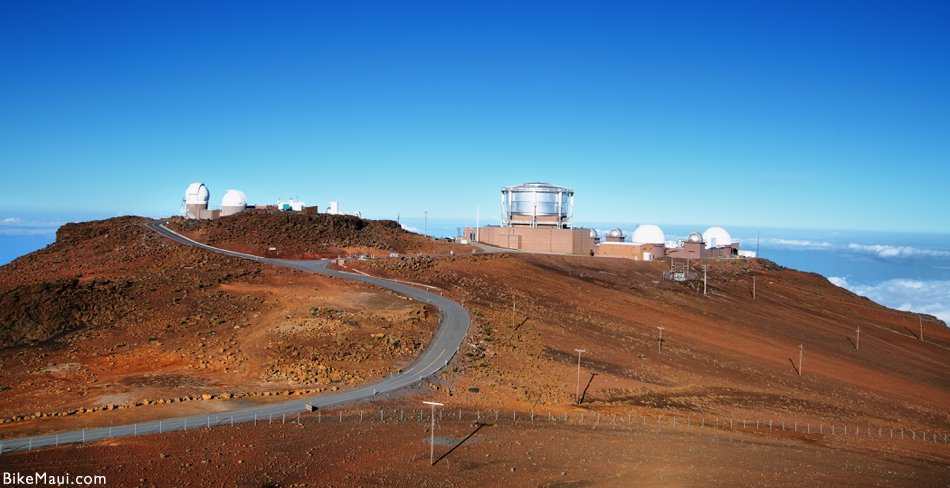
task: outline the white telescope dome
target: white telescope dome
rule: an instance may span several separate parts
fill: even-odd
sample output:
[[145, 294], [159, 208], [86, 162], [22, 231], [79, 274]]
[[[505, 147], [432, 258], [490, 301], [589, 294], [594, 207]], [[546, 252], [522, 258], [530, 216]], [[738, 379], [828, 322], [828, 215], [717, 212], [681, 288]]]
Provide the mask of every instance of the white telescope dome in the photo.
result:
[[665, 244], [665, 234], [659, 226], [651, 224], [646, 224], [644, 225], [639, 225], [634, 231], [631, 239], [633, 243], [642, 244]]
[[185, 203], [189, 205], [207, 205], [210, 195], [208, 188], [203, 183], [197, 182], [189, 185], [185, 193]]
[[222, 199], [222, 207], [246, 207], [247, 202], [245, 194], [239, 190], [229, 189], [225, 194]]
[[695, 243], [702, 243], [703, 241], [703, 237], [700, 233], [696, 232], [693, 232], [688, 235], [687, 240], [688, 242]]
[[600, 236], [599, 235], [595, 229], [590, 229], [590, 233], [589, 234], [591, 239], [596, 239]]
[[706, 248], [720, 247], [727, 246], [732, 244], [732, 237], [723, 227], [714, 226], [706, 230], [703, 234], [703, 240], [706, 244]]
[[615, 238], [621, 238], [625, 237], [623, 231], [619, 228], [615, 228], [611, 230], [610, 230], [608, 234], [608, 237]]

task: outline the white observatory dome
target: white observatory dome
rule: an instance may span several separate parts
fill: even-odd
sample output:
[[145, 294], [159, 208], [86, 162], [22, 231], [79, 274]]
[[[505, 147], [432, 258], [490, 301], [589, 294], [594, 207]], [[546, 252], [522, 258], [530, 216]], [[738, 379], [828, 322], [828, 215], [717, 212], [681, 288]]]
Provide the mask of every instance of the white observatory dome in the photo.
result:
[[631, 239], [633, 243], [640, 244], [665, 244], [665, 235], [659, 226], [651, 224], [647, 224], [645, 225], [639, 225], [634, 231]]
[[221, 216], [227, 216], [236, 214], [242, 212], [246, 209], [247, 203], [246, 197], [244, 193], [238, 190], [230, 189], [225, 194], [222, 200], [221, 211]]
[[622, 230], [618, 228], [613, 228], [615, 229], [610, 230], [608, 234], [608, 237], [615, 238], [623, 238], [624, 234]]
[[222, 199], [222, 207], [246, 207], [246, 197], [244, 193], [238, 190], [230, 189], [225, 193]]
[[590, 233], [589, 234], [591, 239], [595, 239], [599, 238], [599, 235], [595, 229], [590, 229]]
[[197, 182], [189, 185], [185, 193], [185, 203], [188, 205], [207, 205], [210, 195], [208, 188], [203, 183]]
[[702, 236], [707, 248], [720, 247], [727, 246], [732, 244], [732, 239], [730, 234], [722, 227], [714, 226], [705, 231]]
[[687, 240], [688, 242], [695, 243], [702, 243], [703, 241], [703, 237], [700, 233], [696, 232], [693, 232], [688, 235]]

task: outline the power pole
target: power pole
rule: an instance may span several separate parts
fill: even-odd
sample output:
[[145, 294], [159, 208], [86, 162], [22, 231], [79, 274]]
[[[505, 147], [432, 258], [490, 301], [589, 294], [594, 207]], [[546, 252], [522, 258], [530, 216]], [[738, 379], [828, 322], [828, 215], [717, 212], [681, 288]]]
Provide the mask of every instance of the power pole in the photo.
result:
[[919, 321], [919, 328], [920, 332], [919, 333], [919, 337], [920, 341], [923, 341], [924, 339], [923, 335], [922, 316], [918, 315]]
[[427, 237], [428, 236], [427, 227], [427, 221], [428, 211], [425, 211], [424, 213], [425, 217], [424, 224], [424, 233]]
[[756, 278], [754, 275], [753, 277], [752, 292], [753, 300], [756, 300]]
[[431, 408], [431, 414], [430, 437], [430, 466], [434, 464], [434, 418], [435, 420], [434, 411], [435, 407], [437, 406], [441, 407], [444, 404], [435, 402], [423, 401], [423, 403], [429, 405]]
[[802, 375], [803, 357], [803, 345], [800, 344], [800, 355], [798, 373], [800, 377]]
[[856, 338], [855, 349], [858, 350], [859, 350], [860, 337], [860, 327], [859, 325], [856, 329]]
[[579, 392], [580, 365], [581, 357], [581, 353], [586, 352], [586, 350], [578, 349], [574, 349], [578, 353], [577, 374], [576, 386], [575, 399], [575, 404], [579, 404], [580, 397]]
[[515, 309], [516, 305], [516, 299], [514, 295], [512, 295], [512, 305], [511, 324], [513, 328], [515, 325], [515, 313], [516, 313]]
[[703, 294], [706, 295], [707, 293], [707, 270], [708, 266], [704, 264], [703, 267], [704, 274], [703, 283]]
[[661, 355], [662, 353], [663, 336], [663, 332], [664, 328], [662, 327], [657, 327], [659, 331], [658, 346], [658, 354]]

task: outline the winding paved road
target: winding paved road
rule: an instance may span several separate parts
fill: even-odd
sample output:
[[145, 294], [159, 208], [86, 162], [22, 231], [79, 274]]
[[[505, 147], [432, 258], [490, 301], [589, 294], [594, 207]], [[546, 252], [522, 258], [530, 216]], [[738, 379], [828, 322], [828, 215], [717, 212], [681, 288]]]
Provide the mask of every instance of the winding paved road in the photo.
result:
[[151, 229], [168, 238], [180, 243], [235, 257], [253, 260], [258, 262], [316, 273], [333, 277], [366, 283], [390, 290], [418, 301], [436, 306], [442, 313], [441, 323], [428, 347], [418, 359], [401, 373], [348, 391], [322, 396], [303, 398], [276, 404], [218, 413], [166, 419], [136, 424], [67, 432], [26, 438], [0, 440], [0, 454], [39, 447], [100, 440], [110, 438], [182, 430], [258, 420], [281, 419], [283, 415], [306, 411], [306, 404], [321, 408], [373, 397], [378, 394], [393, 392], [418, 382], [445, 367], [457, 351], [468, 331], [471, 322], [468, 313], [460, 304], [439, 295], [402, 283], [370, 276], [342, 272], [330, 269], [326, 260], [304, 261], [272, 259], [216, 248], [194, 241], [172, 231], [158, 221], [145, 224]]

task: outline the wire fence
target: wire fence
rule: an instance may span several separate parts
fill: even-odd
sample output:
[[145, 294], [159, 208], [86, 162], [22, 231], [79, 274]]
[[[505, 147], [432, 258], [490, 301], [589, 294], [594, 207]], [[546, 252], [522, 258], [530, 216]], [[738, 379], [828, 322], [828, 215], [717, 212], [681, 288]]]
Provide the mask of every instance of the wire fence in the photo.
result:
[[[467, 422], [497, 425], [544, 424], [586, 427], [596, 429], [633, 430], [664, 429], [715, 429], [725, 431], [779, 435], [867, 439], [894, 441], [912, 441], [946, 445], [950, 439], [949, 433], [869, 424], [790, 422], [784, 420], [694, 416], [621, 413], [532, 411], [474, 410], [440, 408], [434, 411], [436, 422]], [[0, 455], [20, 451], [30, 451], [36, 448], [86, 443], [124, 437], [130, 437], [244, 424], [262, 425], [287, 424], [307, 425], [328, 423], [405, 422], [430, 423], [434, 412], [426, 408], [410, 409], [383, 409], [344, 409], [311, 411], [304, 409], [264, 412], [238, 412], [171, 419], [25, 438], [0, 440]]]

